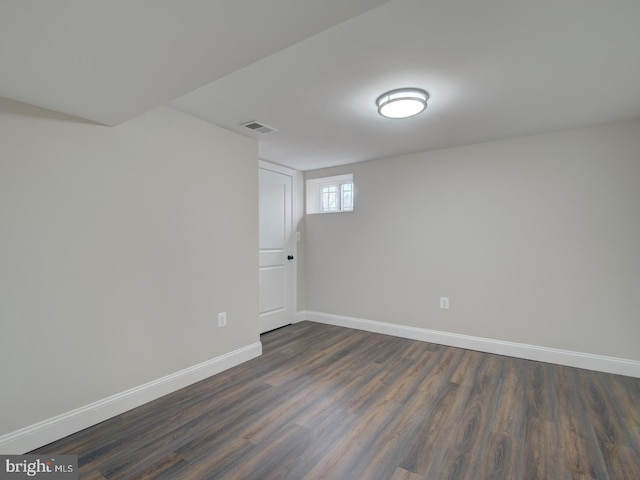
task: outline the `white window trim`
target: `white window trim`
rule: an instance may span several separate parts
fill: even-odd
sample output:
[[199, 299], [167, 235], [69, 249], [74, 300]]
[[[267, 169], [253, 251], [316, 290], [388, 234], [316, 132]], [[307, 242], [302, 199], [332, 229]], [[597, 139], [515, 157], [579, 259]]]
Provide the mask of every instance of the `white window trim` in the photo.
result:
[[[313, 214], [347, 213], [354, 211], [352, 209], [346, 210], [322, 211], [322, 204], [321, 191], [323, 186], [332, 185], [337, 185], [339, 186], [346, 183], [353, 183], [353, 174], [343, 174], [334, 176], [311, 179], [306, 180], [306, 214]], [[339, 189], [338, 195], [341, 196], [340, 187]], [[355, 204], [355, 197], [354, 199], [354, 206]]]

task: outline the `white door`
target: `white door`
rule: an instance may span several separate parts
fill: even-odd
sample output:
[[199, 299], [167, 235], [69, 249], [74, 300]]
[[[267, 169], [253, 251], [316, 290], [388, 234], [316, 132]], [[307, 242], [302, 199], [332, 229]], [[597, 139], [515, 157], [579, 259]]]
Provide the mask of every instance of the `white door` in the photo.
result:
[[292, 176], [261, 168], [259, 172], [259, 291], [260, 329], [261, 333], [292, 323], [292, 284], [294, 261], [294, 246], [292, 234]]

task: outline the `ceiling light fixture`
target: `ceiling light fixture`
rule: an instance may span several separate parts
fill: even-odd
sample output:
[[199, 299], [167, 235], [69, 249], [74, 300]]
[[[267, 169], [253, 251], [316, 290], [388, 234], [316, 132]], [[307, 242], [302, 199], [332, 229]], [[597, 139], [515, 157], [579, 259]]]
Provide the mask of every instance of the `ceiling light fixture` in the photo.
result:
[[375, 101], [378, 108], [378, 113], [382, 116], [389, 118], [406, 118], [414, 116], [420, 113], [426, 109], [429, 95], [426, 91], [415, 88], [403, 88], [390, 91], [383, 94]]

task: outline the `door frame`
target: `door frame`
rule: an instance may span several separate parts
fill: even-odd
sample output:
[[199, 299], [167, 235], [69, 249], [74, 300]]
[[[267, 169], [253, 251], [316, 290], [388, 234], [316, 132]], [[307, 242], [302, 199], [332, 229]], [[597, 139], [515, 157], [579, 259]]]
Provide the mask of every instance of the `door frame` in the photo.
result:
[[291, 282], [291, 323], [297, 323], [297, 292], [298, 250], [298, 242], [297, 238], [298, 232], [297, 224], [302, 220], [301, 215], [301, 211], [299, 208], [299, 196], [300, 172], [290, 168], [259, 159], [258, 164], [259, 169], [267, 170], [288, 176], [292, 178], [291, 200], [292, 210], [291, 223], [292, 221], [291, 230], [294, 257]]

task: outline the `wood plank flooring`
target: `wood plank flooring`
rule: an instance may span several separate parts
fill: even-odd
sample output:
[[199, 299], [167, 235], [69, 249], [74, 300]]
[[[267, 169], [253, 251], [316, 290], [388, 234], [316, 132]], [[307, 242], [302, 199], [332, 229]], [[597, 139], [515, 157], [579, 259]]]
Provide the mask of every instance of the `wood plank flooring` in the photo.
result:
[[615, 479], [640, 480], [640, 379], [625, 377], [471, 351], [304, 321], [263, 335], [263, 356], [32, 452], [79, 455], [80, 478], [92, 480], [117, 479], [329, 479], [333, 480], [520, 479]]

